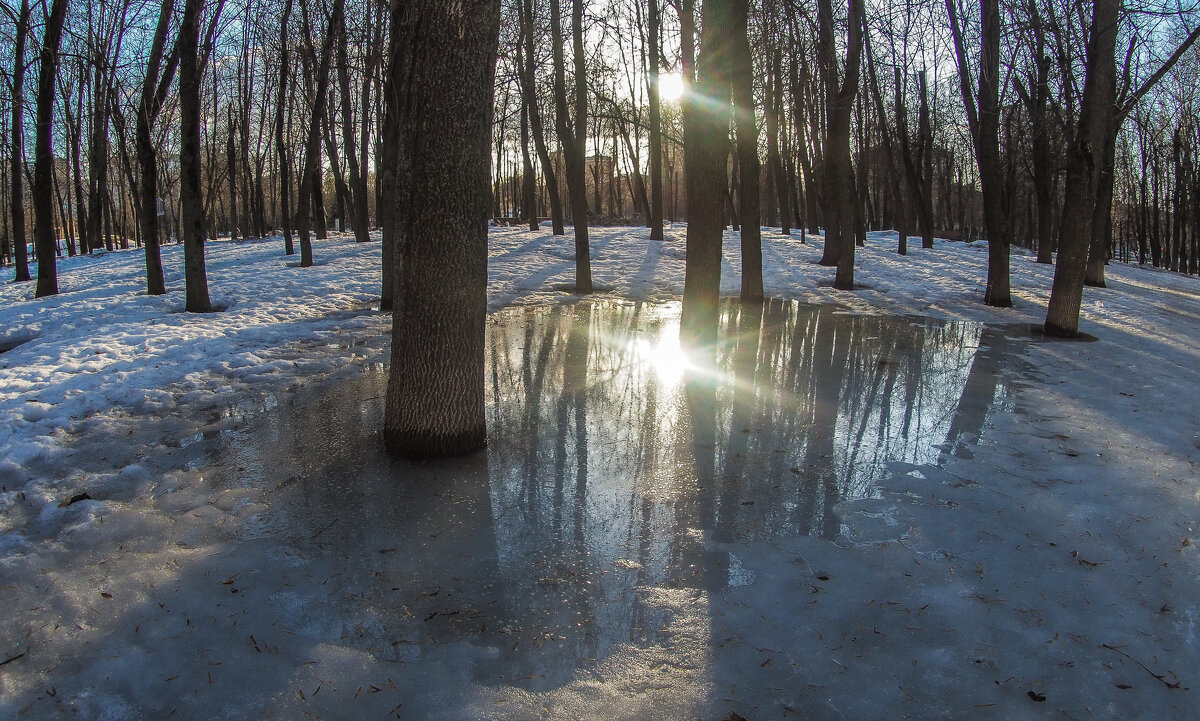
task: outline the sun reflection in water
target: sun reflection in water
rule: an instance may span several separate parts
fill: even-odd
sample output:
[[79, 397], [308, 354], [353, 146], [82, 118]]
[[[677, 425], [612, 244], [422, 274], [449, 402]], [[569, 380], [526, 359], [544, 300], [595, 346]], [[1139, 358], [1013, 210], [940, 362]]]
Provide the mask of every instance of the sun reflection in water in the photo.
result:
[[666, 387], [673, 387], [681, 381], [687, 371], [695, 367], [679, 341], [679, 327], [677, 321], [662, 324], [656, 335], [649, 337], [638, 337], [631, 341], [630, 350], [639, 363], [653, 371], [661, 384]]

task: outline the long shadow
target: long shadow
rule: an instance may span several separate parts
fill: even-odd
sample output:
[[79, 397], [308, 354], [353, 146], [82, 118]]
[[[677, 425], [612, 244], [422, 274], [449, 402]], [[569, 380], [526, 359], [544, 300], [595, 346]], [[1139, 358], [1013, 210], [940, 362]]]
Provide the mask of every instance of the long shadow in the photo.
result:
[[[721, 308], [724, 343], [705, 358], [685, 358], [678, 349], [678, 307], [614, 301], [585, 301], [573, 305], [505, 310], [489, 325], [489, 449], [466, 459], [432, 465], [388, 461], [373, 430], [381, 424], [383, 375], [376, 373], [287, 399], [273, 413], [218, 424], [186, 449], [189, 468], [171, 472], [179, 487], [146, 507], [152, 519], [179, 515], [177, 530], [150, 529], [148, 539], [174, 552], [140, 549], [163, 568], [140, 576], [127, 565], [123, 590], [136, 599], [66, 642], [45, 634], [28, 662], [45, 673], [23, 678], [11, 704], [48, 710], [61, 704], [91, 715], [105, 703], [123, 703], [140, 715], [196, 717], [220, 709], [251, 715], [389, 714], [399, 703], [406, 719], [489, 715], [495, 703], [518, 717], [540, 699], [581, 702], [590, 683], [617, 675], [622, 688], [645, 690], [642, 709], [706, 715], [725, 705], [723, 688], [741, 683], [751, 651], [743, 644], [725, 644], [731, 634], [762, 635], [740, 616], [714, 613], [760, 592], [754, 549], [808, 535], [827, 541], [842, 539], [844, 505], [875, 494], [890, 462], [922, 460], [947, 438], [967, 374], [960, 367], [956, 336], [946, 333], [936, 342], [907, 320], [864, 319], [786, 301]], [[9, 618], [9, 628], [91, 618], [75, 587], [46, 589], [43, 610]], [[83, 553], [65, 567], [80, 571], [118, 549], [114, 544]], [[866, 447], [908, 425], [908, 437], [875, 454]], [[93, 661], [129, 653], [116, 673]], [[254, 668], [253, 680], [222, 674]], [[801, 614], [804, 599], [780, 599]]]

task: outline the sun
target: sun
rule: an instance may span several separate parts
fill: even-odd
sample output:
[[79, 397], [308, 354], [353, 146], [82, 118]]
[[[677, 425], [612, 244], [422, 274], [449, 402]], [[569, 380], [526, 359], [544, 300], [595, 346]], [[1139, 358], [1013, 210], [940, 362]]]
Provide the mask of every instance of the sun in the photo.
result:
[[685, 86], [682, 77], [678, 74], [672, 73], [659, 76], [659, 89], [661, 100], [665, 102], [675, 102], [682, 96], [685, 90]]

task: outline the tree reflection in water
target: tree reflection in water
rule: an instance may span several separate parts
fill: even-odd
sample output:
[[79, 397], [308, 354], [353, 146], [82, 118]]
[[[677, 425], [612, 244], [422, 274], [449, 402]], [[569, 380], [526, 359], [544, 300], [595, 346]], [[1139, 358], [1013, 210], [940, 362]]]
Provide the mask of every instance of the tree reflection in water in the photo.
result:
[[[935, 465], [960, 434], [979, 432], [989, 408], [1000, 396], [998, 368], [976, 361], [984, 328], [978, 324], [847, 314], [836, 309], [775, 300], [760, 306], [724, 303], [721, 314], [723, 343], [704, 358], [683, 355], [678, 346], [678, 306], [604, 300], [511, 311], [496, 319], [489, 345], [493, 384], [489, 415], [490, 491], [501, 582], [512, 608], [539, 609], [547, 628], [557, 629], [567, 658], [602, 658], [620, 642], [653, 643], [657, 626], [635, 591], [648, 585], [708, 589], [751, 582], [734, 559], [716, 557], [711, 546], [803, 534], [834, 540], [840, 535], [839, 503], [875, 496], [894, 464]], [[522, 671], [567, 679], [571, 671], [536, 647], [523, 656]]]
[[[848, 314], [835, 309], [774, 300], [757, 307], [729, 302], [721, 306], [721, 345], [689, 358], [678, 349], [679, 306], [596, 299], [567, 305], [514, 308], [493, 315], [488, 331], [488, 450], [466, 458], [434, 463], [410, 463], [388, 459], [371, 430], [381, 425], [383, 375], [378, 373], [319, 392], [244, 430], [223, 431], [211, 440], [211, 463], [229, 469], [226, 482], [274, 489], [273, 512], [243, 540], [286, 538], [285, 557], [315, 583], [291, 586], [270, 596], [282, 619], [314, 642], [347, 645], [381, 658], [407, 662], [409, 708], [441, 708], [440, 685], [420, 681], [455, 669], [477, 684], [515, 684], [534, 691], [561, 687], [628, 645], [671, 651], [678, 620], [653, 599], [665, 592], [702, 600], [730, 585], [754, 584], [754, 570], [740, 567], [737, 544], [806, 535], [837, 541], [847, 533], [840, 514], [848, 502], [880, 496], [890, 474], [942, 463], [947, 453], [966, 453], [1004, 394], [997, 351], [976, 352], [1003, 339], [975, 324]], [[719, 654], [705, 630], [694, 644]]]

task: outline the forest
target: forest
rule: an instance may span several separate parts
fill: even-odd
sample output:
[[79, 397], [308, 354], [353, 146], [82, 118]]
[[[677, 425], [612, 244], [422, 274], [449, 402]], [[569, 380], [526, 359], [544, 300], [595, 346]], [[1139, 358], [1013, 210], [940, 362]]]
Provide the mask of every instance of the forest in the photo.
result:
[[[160, 245], [177, 241], [185, 247], [187, 311], [211, 312], [203, 249], [205, 239], [282, 237], [287, 255], [299, 247], [301, 267], [314, 264], [311, 238], [324, 239], [330, 228], [352, 230], [361, 243], [382, 227], [384, 270], [380, 306], [418, 313], [431, 272], [443, 286], [468, 282], [480, 309], [486, 247], [481, 224], [550, 223], [558, 235], [573, 227], [577, 293], [593, 291], [588, 226], [642, 223], [660, 240], [664, 222], [688, 221], [688, 286], [684, 294], [685, 326], [712, 334], [722, 228], [740, 229], [743, 299], [762, 298], [761, 226], [824, 234], [821, 265], [833, 267], [835, 288], [854, 289], [854, 256], [870, 230], [896, 229], [900, 255], [913, 234], [929, 249], [937, 237], [988, 242], [986, 305], [1010, 307], [1010, 248], [1033, 248], [1040, 262], [1057, 264], [1045, 327], [1049, 334], [1075, 336], [1083, 286], [1105, 286], [1104, 267], [1113, 257], [1190, 274], [1200, 273], [1199, 134], [1195, 104], [1200, 55], [1189, 51], [1200, 32], [1192, 7], [1116, 2], [863, 2], [591, 0], [478, 2], [453, 11], [406, 2], [283, 0], [45, 2], [4, 2], [3, 44], [10, 50], [3, 91], [5, 217], [0, 256], [18, 282], [29, 280], [36, 260], [38, 297], [56, 294], [56, 258], [132, 246], [145, 249], [147, 294], [165, 293]], [[464, 238], [452, 251], [421, 238], [446, 218], [457, 218], [437, 233]], [[414, 315], [395, 328], [425, 339]], [[445, 45], [433, 27], [457, 33], [457, 44]]]
[[1200, 565], [1195, 523], [1200, 497], [1200, 49], [1200, 6], [1177, 0], [0, 0], [0, 718], [588, 719], [1193, 718], [1199, 666]]

